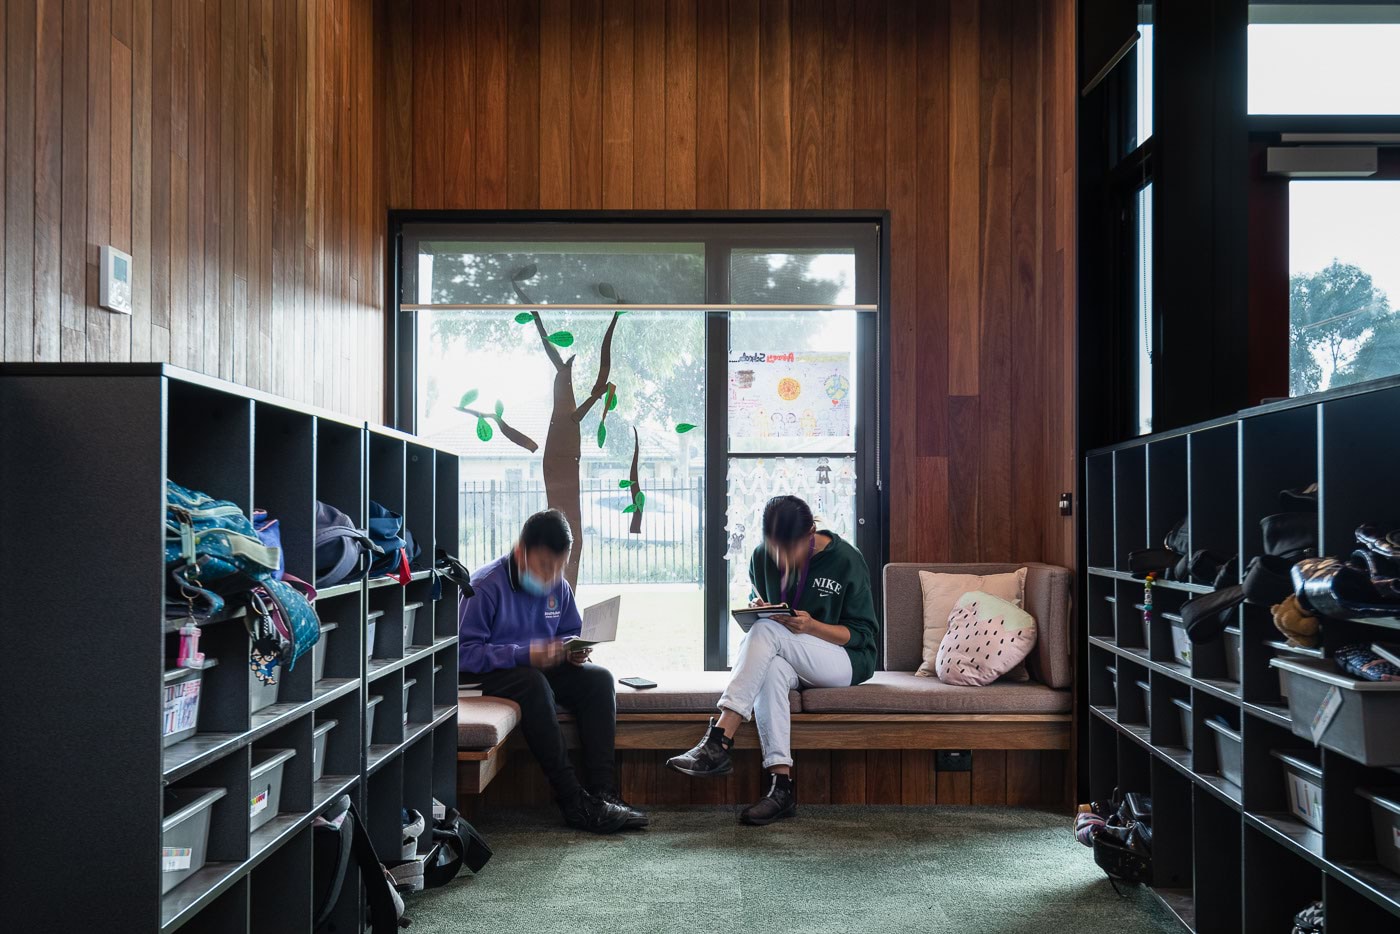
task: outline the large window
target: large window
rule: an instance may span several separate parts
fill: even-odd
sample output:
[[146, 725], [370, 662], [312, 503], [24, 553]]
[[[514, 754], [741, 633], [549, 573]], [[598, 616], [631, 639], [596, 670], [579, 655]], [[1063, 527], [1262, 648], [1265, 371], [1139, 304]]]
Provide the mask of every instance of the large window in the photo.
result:
[[1400, 7], [1395, 4], [1252, 3], [1248, 33], [1248, 111], [1252, 114], [1400, 114], [1400, 81], [1396, 80], [1394, 63], [1400, 48]]
[[598, 659], [622, 675], [725, 666], [739, 641], [727, 608], [749, 600], [747, 569], [765, 499], [787, 491], [808, 499], [822, 524], [862, 547], [872, 568], [880, 562], [878, 471], [876, 466], [878, 231], [874, 224], [555, 224], [404, 225], [402, 237], [399, 423], [461, 456], [460, 505], [467, 563], [475, 568], [507, 552], [527, 515], [550, 504], [568, 513], [577, 538], [572, 574], [581, 605], [622, 596], [620, 638], [596, 650]]

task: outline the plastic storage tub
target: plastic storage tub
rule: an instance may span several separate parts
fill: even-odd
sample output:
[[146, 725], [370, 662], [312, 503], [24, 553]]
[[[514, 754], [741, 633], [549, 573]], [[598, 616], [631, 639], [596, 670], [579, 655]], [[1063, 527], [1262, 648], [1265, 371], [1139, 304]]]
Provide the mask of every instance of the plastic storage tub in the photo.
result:
[[313, 740], [312, 781], [319, 781], [324, 773], [325, 757], [328, 735], [338, 724], [337, 719], [328, 719], [317, 723], [313, 731]]
[[1118, 705], [1118, 671], [1116, 665], [1106, 665], [1111, 680], [1114, 696], [1114, 704], [1115, 710]]
[[164, 795], [165, 813], [161, 829], [162, 896], [180, 883], [203, 867], [206, 861], [208, 837], [213, 804], [226, 795], [225, 788], [175, 788], [166, 790]]
[[1150, 727], [1152, 720], [1150, 688], [1149, 683], [1141, 680], [1136, 680], [1135, 683], [1141, 692], [1145, 723]]
[[1206, 719], [1205, 726], [1214, 732], [1218, 772], [1227, 781], [1238, 787], [1242, 785], [1242, 738], [1239, 732], [1212, 719]]
[[1237, 682], [1241, 681], [1241, 630], [1237, 627], [1225, 627], [1222, 637], [1222, 641], [1224, 649], [1226, 676], [1227, 680]]
[[425, 605], [421, 601], [405, 604], [403, 611], [403, 623], [404, 643], [405, 647], [414, 644], [415, 624], [419, 610]]
[[1394, 873], [1400, 874], [1400, 792], [1384, 792], [1362, 789], [1358, 789], [1357, 793], [1372, 804], [1373, 829], [1377, 858], [1380, 863]]
[[275, 817], [279, 812], [285, 763], [295, 756], [295, 749], [254, 749], [252, 755], [252, 766], [250, 772], [250, 797], [249, 801], [250, 831], [255, 831]]
[[1296, 753], [1271, 749], [1271, 754], [1282, 763], [1285, 771], [1285, 782], [1290, 812], [1312, 829], [1320, 832], [1322, 828], [1322, 773], [1319, 767]]
[[383, 701], [383, 697], [379, 695], [374, 695], [368, 699], [365, 710], [365, 740], [367, 745], [373, 743], [373, 726], [375, 718], [376, 707]]
[[1178, 619], [1170, 619], [1171, 653], [1174, 660], [1183, 665], [1190, 666], [1192, 657], [1192, 644], [1184, 624]]
[[376, 645], [375, 641], [377, 629], [377, 622], [384, 615], [384, 611], [380, 610], [367, 613], [366, 656], [367, 659], [374, 657]]
[[[198, 716], [202, 687], [203, 669], [176, 668], [165, 671], [163, 677], [163, 747], [171, 746], [195, 734], [198, 727]], [[212, 661], [205, 666], [212, 667]]]
[[313, 654], [313, 681], [318, 682], [323, 679], [328, 651], [328, 641], [330, 633], [338, 628], [338, 623], [332, 622], [323, 622], [320, 627], [319, 637], [312, 650]]
[[1150, 644], [1151, 646], [1150, 633], [1151, 628], [1145, 605], [1138, 604], [1134, 606], [1141, 611], [1140, 618], [1142, 629], [1142, 648], [1150, 650]]
[[257, 713], [276, 703], [279, 696], [281, 682], [286, 673], [285, 667], [278, 666], [277, 681], [271, 684], [265, 684], [257, 679], [250, 669], [248, 675], [249, 681], [250, 713]]
[[1193, 729], [1192, 708], [1191, 704], [1179, 698], [1172, 698], [1172, 702], [1177, 709], [1180, 722], [1180, 728], [1183, 746], [1189, 750], [1193, 748]]
[[1281, 686], [1288, 699], [1293, 733], [1312, 741], [1312, 724], [1333, 688], [1341, 702], [1320, 736], [1320, 744], [1368, 766], [1400, 766], [1400, 731], [1394, 727], [1400, 720], [1400, 682], [1370, 682], [1357, 680], [1338, 672], [1330, 659], [1288, 659], [1275, 657], [1269, 664], [1279, 670]]
[[415, 686], [417, 682], [416, 678], [405, 679], [403, 687], [403, 723], [406, 727], [409, 721], [409, 700], [411, 688]]

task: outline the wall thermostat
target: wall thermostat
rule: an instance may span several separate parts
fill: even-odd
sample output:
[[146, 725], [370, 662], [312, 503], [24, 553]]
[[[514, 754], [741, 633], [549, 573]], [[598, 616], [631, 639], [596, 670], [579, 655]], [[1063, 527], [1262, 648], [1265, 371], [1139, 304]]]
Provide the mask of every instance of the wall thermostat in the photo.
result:
[[132, 286], [133, 274], [132, 257], [110, 245], [101, 247], [100, 305], [114, 312], [132, 315]]

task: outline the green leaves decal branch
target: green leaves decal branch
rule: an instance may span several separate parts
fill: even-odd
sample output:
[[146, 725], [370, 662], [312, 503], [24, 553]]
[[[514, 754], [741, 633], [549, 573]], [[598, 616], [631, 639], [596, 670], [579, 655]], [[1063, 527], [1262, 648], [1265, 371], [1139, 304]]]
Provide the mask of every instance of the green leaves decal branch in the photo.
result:
[[504, 419], [505, 406], [499, 399], [494, 403], [494, 412], [483, 412], [471, 406], [479, 396], [478, 390], [472, 389], [464, 393], [456, 406], [457, 410], [476, 418], [476, 435], [481, 442], [491, 442], [495, 433], [492, 422], [508, 440], [533, 453], [538, 449], [537, 443], [528, 436], [508, 424]]

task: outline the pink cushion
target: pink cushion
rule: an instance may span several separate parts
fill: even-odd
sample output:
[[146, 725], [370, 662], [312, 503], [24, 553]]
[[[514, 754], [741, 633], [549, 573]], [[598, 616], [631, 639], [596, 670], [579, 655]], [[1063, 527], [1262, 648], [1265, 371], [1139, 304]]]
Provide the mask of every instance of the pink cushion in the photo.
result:
[[961, 596], [950, 614], [948, 628], [937, 653], [936, 668], [938, 678], [945, 683], [972, 686], [985, 686], [1010, 671], [1030, 654], [1036, 643], [1036, 624], [1032, 616], [1009, 601], [981, 591], [973, 591]]

